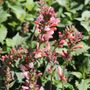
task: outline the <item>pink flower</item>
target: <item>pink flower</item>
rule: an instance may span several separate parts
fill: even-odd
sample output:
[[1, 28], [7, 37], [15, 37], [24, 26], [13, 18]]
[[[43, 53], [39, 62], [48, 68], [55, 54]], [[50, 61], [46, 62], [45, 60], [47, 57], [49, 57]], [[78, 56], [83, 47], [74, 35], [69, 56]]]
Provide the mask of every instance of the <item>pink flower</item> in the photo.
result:
[[35, 53], [34, 51], [35, 56], [33, 57], [37, 58], [41, 58], [42, 56], [42, 52], [39, 48]]
[[43, 16], [44, 15], [40, 14], [36, 21], [38, 21], [38, 23], [41, 23], [44, 19], [43, 20]]
[[29, 79], [29, 72], [28, 71], [24, 71], [23, 74], [24, 77], [28, 79]]
[[76, 45], [78, 46], [74, 46], [73, 49], [83, 48], [83, 45]]
[[50, 27], [49, 26], [45, 26], [44, 30], [46, 31], [50, 31]]
[[49, 66], [47, 70], [48, 73], [52, 73], [52, 66]]
[[30, 64], [29, 62], [29, 67], [32, 68], [34, 68], [34, 65], [32, 61]]
[[59, 65], [57, 71], [60, 81], [61, 80], [66, 81], [66, 79], [64, 75], [61, 67]]
[[5, 61], [6, 60], [6, 56], [2, 56], [0, 59], [3, 61]]
[[22, 86], [22, 90], [29, 90], [29, 87], [27, 86]]
[[69, 56], [69, 54], [63, 50], [61, 56], [64, 58], [68, 58]]
[[57, 26], [60, 21], [59, 19], [55, 17], [51, 17], [49, 23], [50, 23], [50, 27], [52, 27]]
[[49, 41], [48, 43], [47, 41], [45, 45], [47, 46], [44, 48], [44, 51], [49, 51], [51, 46], [50, 45]]
[[21, 64], [19, 67], [20, 67], [20, 68], [23, 72], [28, 70], [25, 66]]
[[67, 42], [63, 39], [59, 41], [58, 42], [58, 47], [63, 47], [63, 45]]

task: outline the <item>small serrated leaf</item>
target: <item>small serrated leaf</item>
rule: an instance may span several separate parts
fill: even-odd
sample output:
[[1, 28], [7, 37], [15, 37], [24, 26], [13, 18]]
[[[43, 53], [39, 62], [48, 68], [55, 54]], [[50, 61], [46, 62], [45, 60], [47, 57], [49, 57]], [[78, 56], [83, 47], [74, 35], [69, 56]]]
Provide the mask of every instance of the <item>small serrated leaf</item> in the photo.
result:
[[85, 5], [87, 5], [90, 1], [90, 0], [85, 0]]
[[7, 33], [7, 30], [5, 26], [1, 25], [0, 26], [0, 42], [3, 43], [3, 41], [6, 37]]
[[78, 44], [83, 46], [83, 48], [79, 48], [71, 52], [72, 57], [73, 56], [77, 56], [83, 53], [85, 53], [89, 48], [90, 50], [90, 48], [86, 43], [82, 42], [81, 42]]
[[76, 87], [77, 85], [78, 90], [88, 90], [89, 87], [90, 89], [90, 79], [84, 79], [86, 80], [82, 79], [81, 83], [76, 82]]
[[17, 46], [22, 44], [25, 40], [25, 38], [21, 37], [18, 32], [12, 39], [13, 41], [13, 46]]
[[72, 72], [70, 73], [80, 79], [81, 77], [82, 79], [82, 74], [79, 72]]
[[25, 7], [30, 11], [33, 9], [34, 5], [34, 1], [32, 0], [26, 0]]
[[1, 8], [0, 9], [0, 23], [1, 23], [7, 20], [7, 17], [11, 16], [5, 11]]

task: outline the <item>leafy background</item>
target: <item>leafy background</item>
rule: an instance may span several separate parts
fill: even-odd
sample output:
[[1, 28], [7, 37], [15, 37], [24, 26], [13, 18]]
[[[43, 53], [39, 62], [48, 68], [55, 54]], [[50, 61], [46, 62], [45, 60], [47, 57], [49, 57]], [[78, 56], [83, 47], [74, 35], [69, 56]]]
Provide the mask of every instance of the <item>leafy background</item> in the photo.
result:
[[[70, 82], [69, 82], [65, 84], [66, 90], [90, 90], [90, 0], [45, 0], [49, 6], [50, 6], [54, 7], [55, 11], [56, 11], [57, 15], [60, 19], [61, 20], [59, 25], [58, 26], [58, 31], [63, 31], [66, 26], [73, 24], [83, 35], [83, 39], [82, 43], [84, 47], [83, 48], [72, 53], [72, 54], [74, 57], [74, 61], [71, 62], [68, 66], [68, 72], [66, 69], [65, 71], [68, 75], [66, 76], [70, 77]], [[13, 47], [16, 47], [20, 45], [22, 45], [26, 47], [29, 47], [30, 45], [30, 38], [33, 34], [34, 30], [34, 22], [36, 18], [38, 15], [39, 8], [38, 4], [38, 0], [0, 0], [0, 50], [2, 50], [4, 55], [6, 53]], [[23, 24], [28, 24], [29, 26], [29, 31], [27, 32], [25, 32], [23, 28]], [[54, 83], [56, 85], [57, 89], [58, 90], [60, 90], [61, 87], [56, 80]], [[2, 86], [2, 80], [0, 77], [0, 89]], [[33, 48], [36, 43], [33, 41], [32, 42], [32, 46]], [[54, 37], [57, 38], [57, 35]], [[74, 67], [75, 69], [71, 68]], [[3, 90], [2, 88], [1, 90]]]

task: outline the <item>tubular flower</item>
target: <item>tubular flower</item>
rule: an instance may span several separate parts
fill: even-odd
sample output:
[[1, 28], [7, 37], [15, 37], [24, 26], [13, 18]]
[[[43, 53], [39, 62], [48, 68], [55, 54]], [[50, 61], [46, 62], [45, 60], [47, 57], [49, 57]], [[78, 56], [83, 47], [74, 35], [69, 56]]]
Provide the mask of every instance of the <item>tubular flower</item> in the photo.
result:
[[63, 72], [61, 67], [59, 65], [57, 71], [60, 81], [61, 80], [66, 81], [66, 79]]
[[56, 15], [54, 9], [52, 7], [44, 6], [43, 7], [42, 6], [38, 17], [35, 22], [36, 25], [36, 29], [39, 30], [40, 34], [39, 35], [39, 40], [42, 42], [47, 41], [51, 38], [53, 38], [53, 36], [52, 36], [54, 32], [56, 29], [56, 27], [60, 21], [58, 20], [60, 19], [56, 18]]

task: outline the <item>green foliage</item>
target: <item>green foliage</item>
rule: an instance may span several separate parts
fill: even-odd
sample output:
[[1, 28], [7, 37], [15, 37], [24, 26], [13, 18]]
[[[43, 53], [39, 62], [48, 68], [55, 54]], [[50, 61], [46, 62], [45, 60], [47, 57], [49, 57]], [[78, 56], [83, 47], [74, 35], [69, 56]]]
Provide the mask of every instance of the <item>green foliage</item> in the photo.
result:
[[83, 45], [83, 48], [79, 49], [76, 50], [71, 53], [73, 56], [77, 56], [83, 53], [87, 52], [88, 48], [89, 50], [90, 48], [86, 43], [82, 42], [77, 45], [78, 46], [79, 45]]
[[4, 11], [2, 7], [0, 7], [0, 24], [5, 21], [6, 21], [9, 16], [11, 16], [6, 12], [8, 11]]
[[6, 26], [0, 25], [0, 42], [3, 43], [3, 41], [6, 37], [7, 33], [7, 28], [5, 27]]
[[80, 79], [81, 77], [82, 79], [82, 74], [79, 72], [72, 72], [70, 73]]
[[79, 90], [86, 90], [90, 89], [90, 79], [84, 79], [86, 80], [82, 79], [82, 81], [80, 83], [76, 81], [76, 85], [78, 89]]
[[26, 0], [25, 7], [30, 11], [33, 9], [34, 5], [35, 4], [33, 0]]
[[77, 19], [78, 20], [80, 21], [82, 26], [89, 32], [90, 32], [90, 11], [87, 10], [82, 13], [82, 17]]
[[12, 47], [20, 45], [25, 41], [25, 38], [21, 37], [18, 32], [12, 39], [7, 38], [6, 41], [6, 45]]

